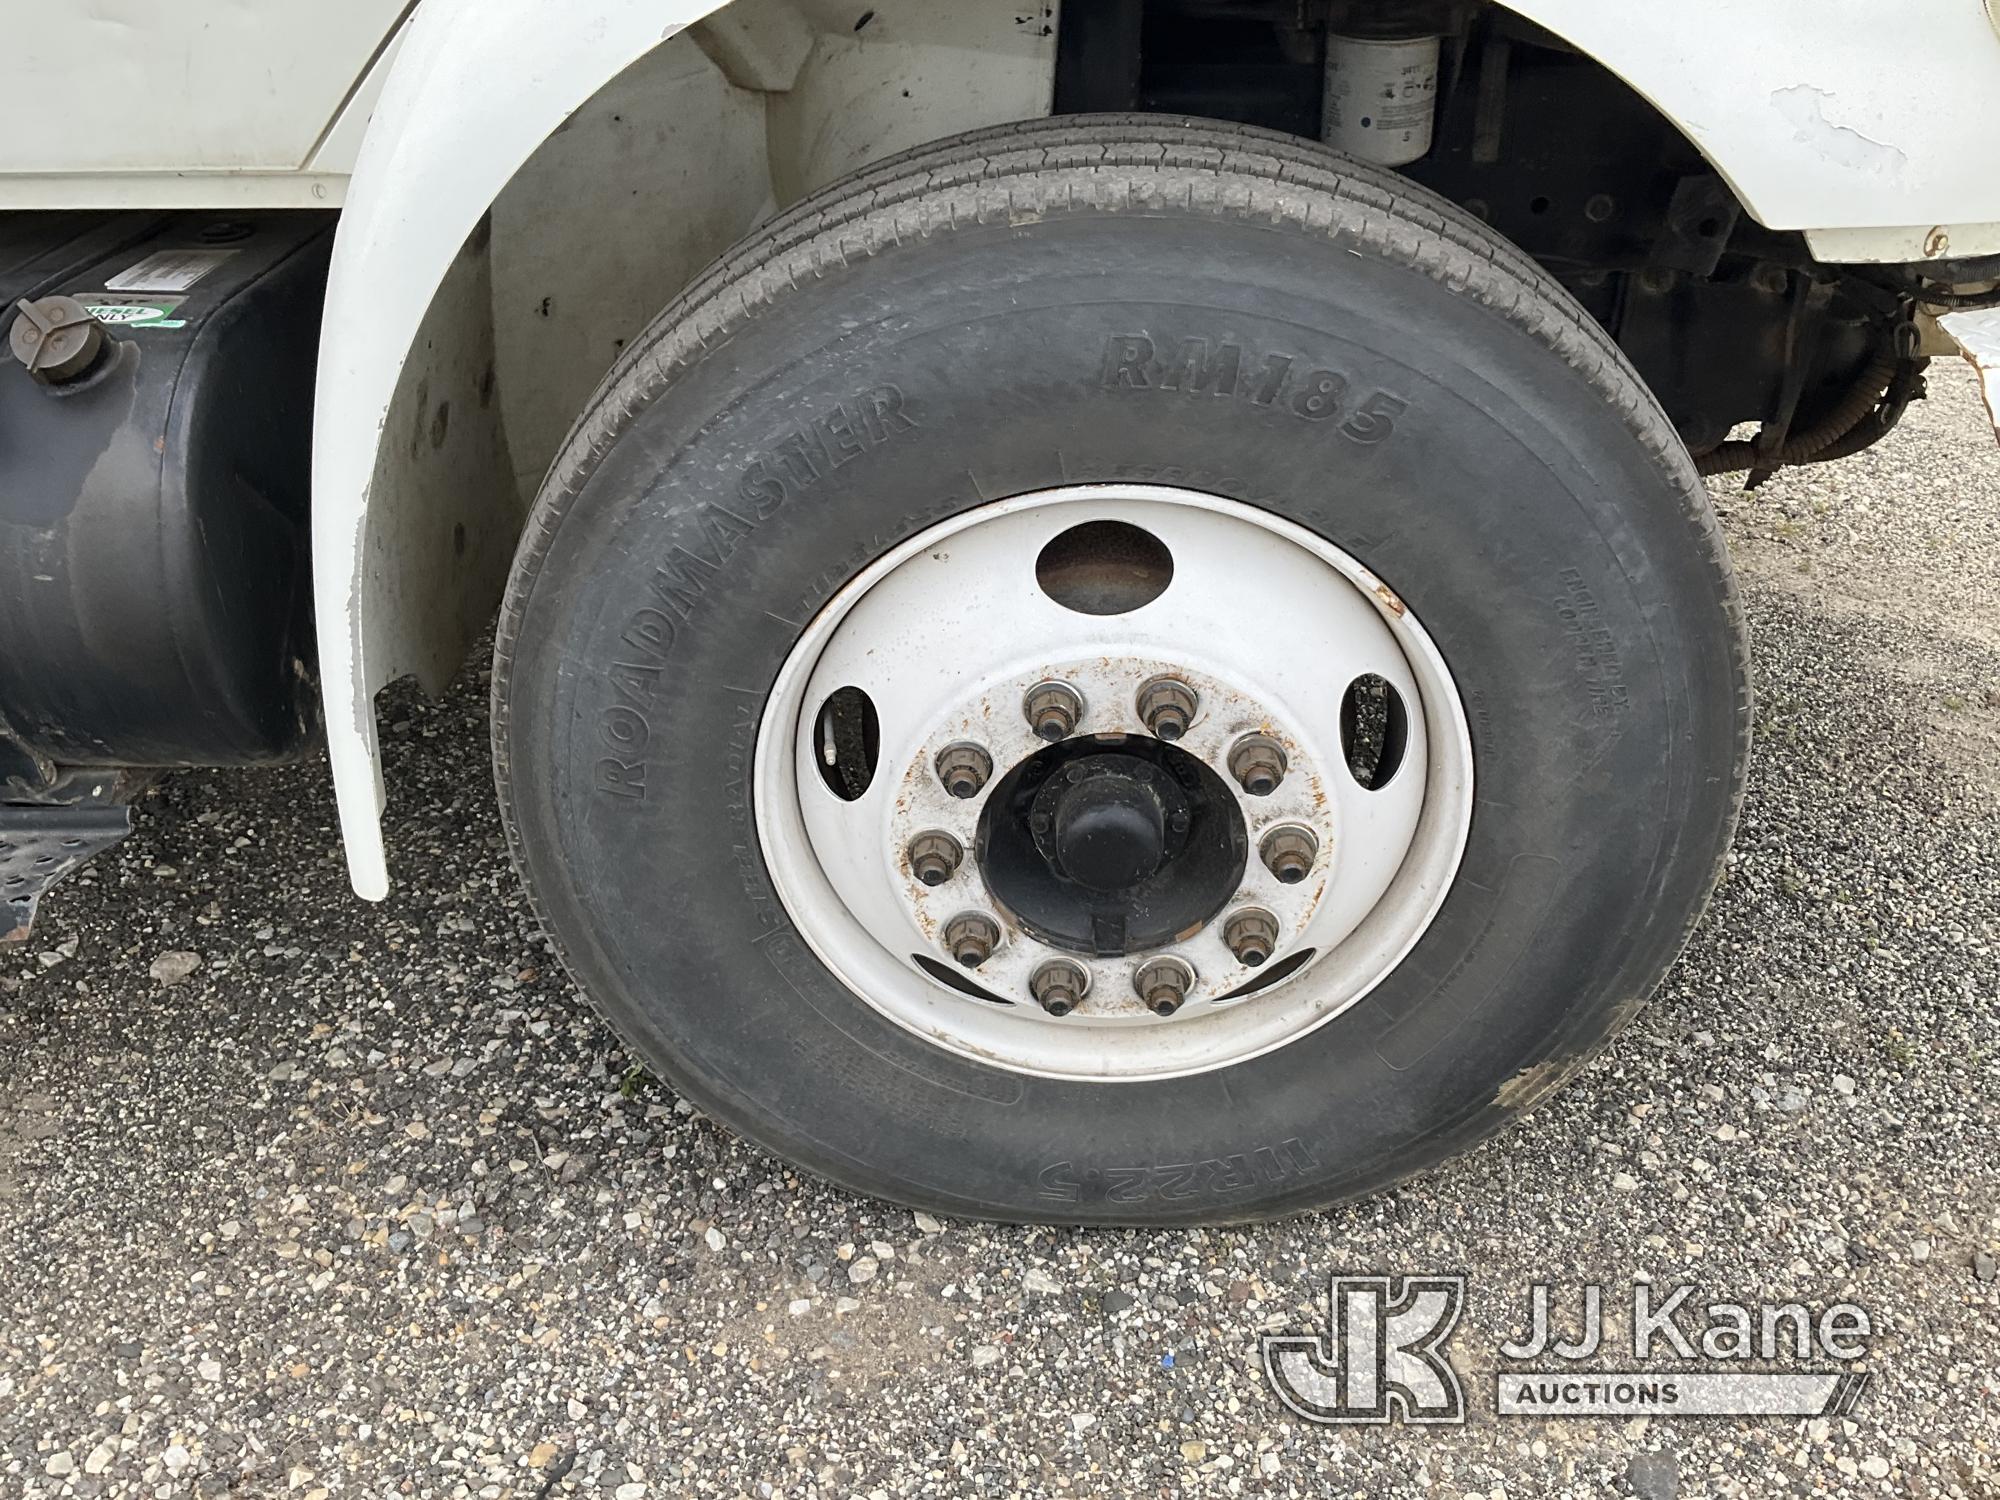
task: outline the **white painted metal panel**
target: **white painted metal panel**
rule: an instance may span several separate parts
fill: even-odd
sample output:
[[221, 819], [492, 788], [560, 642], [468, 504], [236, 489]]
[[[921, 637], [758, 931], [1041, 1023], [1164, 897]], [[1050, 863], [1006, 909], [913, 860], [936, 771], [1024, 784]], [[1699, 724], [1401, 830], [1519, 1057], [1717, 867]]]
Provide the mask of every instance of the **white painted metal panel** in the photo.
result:
[[406, 0], [0, 0], [0, 174], [101, 174], [288, 171], [302, 167], [408, 6]]
[[1561, 36], [1617, 73], [1680, 126], [1732, 185], [1756, 218], [1773, 229], [1889, 230], [1883, 237], [1849, 234], [1828, 240], [1846, 259], [1898, 259], [1910, 240], [1907, 226], [1959, 225], [1950, 254], [1973, 255], [2000, 250], [1995, 221], [2000, 221], [2000, 176], [1993, 150], [2000, 137], [2000, 36], [1977, 0], [1753, 0], [1508, 0], [1510, 7]]
[[[1503, 0], [1616, 71], [1679, 125], [1723, 173], [1761, 223], [1807, 231], [1818, 255], [1839, 260], [1907, 259], [1943, 242], [1952, 256], [2000, 252], [2000, 173], [1991, 168], [1992, 143], [2000, 137], [2000, 35], [1981, 0], [1901, 0], [1890, 17], [1876, 0]], [[0, 0], [0, 34], [9, 37], [0, 80], [0, 206], [334, 204], [386, 66], [366, 75], [410, 0]], [[521, 7], [497, 4], [464, 15], [468, 48], [505, 47], [495, 28]], [[662, 33], [717, 7], [700, 0], [656, 0], [651, 17]], [[851, 87], [881, 83], [868, 72], [886, 53], [854, 53]], [[595, 5], [551, 6], [580, 28], [598, 25]], [[810, 15], [824, 0], [799, 0]], [[842, 130], [837, 112], [820, 123]]]

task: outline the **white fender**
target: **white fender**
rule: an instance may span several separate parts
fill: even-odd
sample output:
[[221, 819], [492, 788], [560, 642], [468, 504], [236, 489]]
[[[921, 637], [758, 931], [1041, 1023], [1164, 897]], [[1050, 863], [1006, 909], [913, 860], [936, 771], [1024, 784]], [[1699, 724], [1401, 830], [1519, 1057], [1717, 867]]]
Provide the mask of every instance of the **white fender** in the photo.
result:
[[[453, 664], [432, 579], [453, 562], [450, 511], [432, 492], [506, 486], [505, 446], [479, 374], [491, 351], [490, 332], [454, 348], [451, 327], [421, 339], [425, 363], [406, 374], [423, 328], [474, 322], [484, 271], [464, 250], [492, 202], [548, 135], [614, 77], [669, 37], [721, 7], [710, 0], [422, 0], [403, 40], [360, 149], [338, 233], [321, 342], [313, 460], [315, 593], [326, 729], [351, 877], [358, 894], [379, 900], [388, 890], [373, 693], [408, 671], [437, 686]], [[1608, 65], [1678, 125], [1724, 174], [1752, 214], [1771, 227], [1804, 229], [1823, 258], [1900, 259], [2000, 252], [2000, 174], [1990, 167], [1990, 142], [2000, 138], [2000, 42], [1978, 0], [1903, 0], [1889, 21], [1876, 0], [1514, 0], [1511, 7]], [[755, 27], [716, 46], [756, 45]], [[770, 60], [749, 56], [738, 65], [751, 74]]]
[[1904, 0], [1886, 9], [1872, 0], [1504, 0], [1511, 8], [1566, 40], [1620, 76], [1680, 128], [1721, 173], [1753, 216], [1768, 228], [1804, 230], [1817, 258], [1832, 261], [1893, 261], [2000, 253], [2000, 171], [1993, 168], [1993, 143], [2000, 138], [2000, 3], [1989, 12], [1978, 0]]
[[701, 0], [424, 0], [411, 22], [362, 144], [338, 230], [319, 355], [312, 476], [315, 604], [328, 744], [351, 880], [358, 895], [381, 900], [389, 885], [380, 825], [383, 797], [373, 706], [375, 691], [414, 664], [365, 618], [377, 595], [397, 588], [395, 555], [369, 546], [369, 505], [386, 424], [416, 333], [457, 256], [502, 188], [551, 131], [624, 68], [718, 5]]

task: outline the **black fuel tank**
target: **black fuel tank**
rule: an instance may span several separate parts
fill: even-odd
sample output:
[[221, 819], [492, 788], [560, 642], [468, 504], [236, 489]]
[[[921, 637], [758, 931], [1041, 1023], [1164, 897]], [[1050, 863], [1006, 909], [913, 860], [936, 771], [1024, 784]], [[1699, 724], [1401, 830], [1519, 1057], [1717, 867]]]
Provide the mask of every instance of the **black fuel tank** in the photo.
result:
[[289, 758], [309, 742], [317, 723], [309, 606], [309, 454], [314, 370], [333, 219], [320, 213], [86, 215], [0, 214], [0, 333], [11, 332], [22, 299], [76, 298], [105, 326], [106, 344], [92, 366], [64, 384], [42, 384], [0, 344], [0, 801], [36, 792], [62, 766], [250, 765]]

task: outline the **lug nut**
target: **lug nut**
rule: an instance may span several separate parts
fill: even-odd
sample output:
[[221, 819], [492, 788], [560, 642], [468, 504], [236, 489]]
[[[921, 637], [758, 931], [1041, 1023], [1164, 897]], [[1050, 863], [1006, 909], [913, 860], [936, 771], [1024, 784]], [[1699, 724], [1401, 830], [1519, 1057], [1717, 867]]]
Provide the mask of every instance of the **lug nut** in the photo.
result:
[[1185, 735], [1195, 716], [1198, 701], [1196, 693], [1188, 684], [1172, 677], [1155, 677], [1141, 686], [1135, 703], [1140, 717], [1154, 737], [1164, 741], [1177, 741]]
[[1233, 914], [1224, 925], [1224, 941], [1240, 963], [1253, 967], [1260, 966], [1272, 956], [1279, 938], [1279, 928], [1276, 918], [1269, 912], [1256, 908], [1247, 908]]
[[1076, 690], [1064, 683], [1051, 681], [1041, 683], [1030, 689], [1024, 699], [1024, 711], [1030, 727], [1038, 737], [1051, 743], [1059, 742], [1074, 733], [1083, 713], [1083, 700]]
[[940, 781], [950, 796], [962, 800], [976, 796], [993, 774], [993, 763], [989, 754], [979, 746], [965, 741], [946, 746], [936, 758], [935, 768]]
[[1000, 931], [997, 924], [988, 916], [977, 912], [963, 914], [952, 919], [946, 924], [943, 935], [944, 946], [954, 960], [965, 968], [976, 969], [987, 961], [1000, 943]]
[[1060, 1018], [1074, 1011], [1088, 989], [1089, 976], [1081, 966], [1067, 960], [1058, 959], [1045, 963], [1035, 971], [1030, 981], [1031, 994], [1049, 1015]]
[[1134, 987], [1139, 996], [1153, 1013], [1162, 1017], [1172, 1016], [1182, 1005], [1194, 982], [1194, 971], [1182, 960], [1170, 956], [1150, 960], [1139, 968], [1134, 977]]
[[1301, 883], [1310, 872], [1318, 857], [1318, 839], [1309, 829], [1296, 825], [1282, 825], [1267, 832], [1260, 841], [1259, 854], [1264, 864], [1280, 882], [1288, 885]]
[[1250, 734], [1240, 738], [1230, 750], [1227, 763], [1231, 774], [1249, 795], [1263, 797], [1273, 793], [1285, 777], [1288, 763], [1283, 749], [1270, 735]]
[[951, 835], [941, 831], [927, 831], [916, 836], [908, 846], [907, 857], [912, 874], [925, 886], [936, 887], [949, 880], [964, 858], [963, 846]]

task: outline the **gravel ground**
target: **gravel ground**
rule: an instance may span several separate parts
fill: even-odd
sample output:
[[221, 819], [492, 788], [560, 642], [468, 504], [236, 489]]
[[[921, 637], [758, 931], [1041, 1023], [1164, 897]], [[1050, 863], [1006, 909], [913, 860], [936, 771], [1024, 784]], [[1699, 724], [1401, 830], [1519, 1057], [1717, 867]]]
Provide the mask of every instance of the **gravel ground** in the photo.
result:
[[[1652, 1007], [1584, 1076], [1512, 1134], [1406, 1188], [1330, 1214], [1248, 1231], [1084, 1233], [942, 1223], [826, 1189], [721, 1132], [639, 1071], [552, 964], [507, 865], [491, 797], [479, 680], [435, 706], [396, 696], [384, 713], [397, 896], [373, 909], [347, 892], [325, 768], [176, 777], [146, 803], [138, 834], [54, 896], [32, 944], [0, 956], [0, 1490], [15, 1495], [845, 1496], [1198, 1493], [1481, 1496], [2000, 1495], [1995, 1020], [2000, 930], [2000, 458], [1964, 368], [1942, 363], [1931, 400], [1882, 448], [1844, 465], [1782, 476], [1750, 499], [1718, 489], [1746, 582], [1761, 695], [1759, 752], [1737, 855], [1706, 923]], [[1469, 1308], [1452, 1346], [1477, 1378], [1538, 1278], [1687, 1281], [1732, 1299], [1858, 1300], [1877, 1317], [1872, 1386], [1850, 1421], [1531, 1421], [1493, 1416], [1490, 1380], [1475, 1378], [1463, 1429], [1320, 1429], [1287, 1417], [1259, 1374], [1257, 1332], [1315, 1325], [1329, 1270], [1468, 1270]]]

